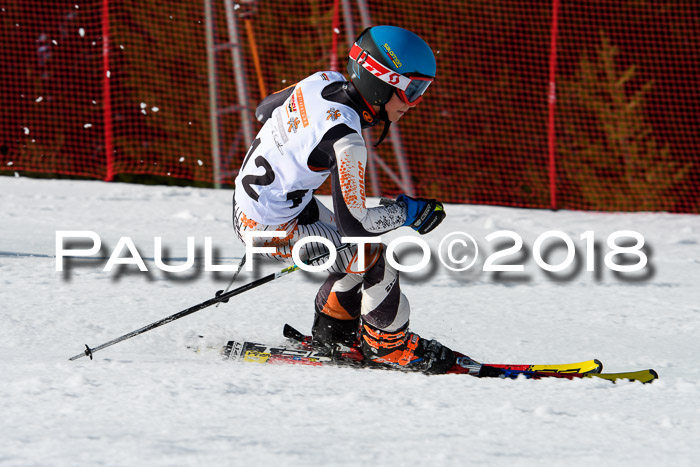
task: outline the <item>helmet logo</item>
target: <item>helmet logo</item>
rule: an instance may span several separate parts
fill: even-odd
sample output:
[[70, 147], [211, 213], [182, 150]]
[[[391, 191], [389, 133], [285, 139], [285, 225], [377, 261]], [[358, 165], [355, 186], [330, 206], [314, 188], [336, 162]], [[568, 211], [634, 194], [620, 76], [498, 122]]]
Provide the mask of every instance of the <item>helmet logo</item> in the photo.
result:
[[401, 62], [396, 55], [391, 49], [389, 45], [386, 43], [382, 45], [387, 54], [397, 68], [401, 68], [402, 64]]
[[368, 111], [364, 110], [363, 113], [363, 117], [366, 122], [371, 123], [375, 120], [374, 119], [370, 113]]

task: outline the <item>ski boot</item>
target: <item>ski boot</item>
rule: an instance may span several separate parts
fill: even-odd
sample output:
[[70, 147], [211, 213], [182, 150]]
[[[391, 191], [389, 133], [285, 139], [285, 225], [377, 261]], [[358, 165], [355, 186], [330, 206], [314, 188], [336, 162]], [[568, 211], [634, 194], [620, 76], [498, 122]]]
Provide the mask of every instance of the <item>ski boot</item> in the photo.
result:
[[332, 347], [337, 344], [349, 347], [357, 346], [359, 339], [359, 330], [360, 318], [345, 320], [338, 319], [316, 310], [314, 321], [312, 327], [312, 341], [314, 345]]
[[344, 365], [359, 366], [363, 366], [364, 358], [360, 350], [359, 343], [359, 331], [360, 317], [349, 320], [342, 320], [331, 317], [317, 310], [312, 328], [312, 336], [310, 346], [313, 349], [327, 352], [337, 364]]
[[385, 367], [411, 371], [418, 371], [431, 374], [444, 374], [455, 364], [456, 358], [454, 352], [435, 340], [427, 340], [414, 333], [408, 331], [408, 323], [397, 331], [393, 332], [382, 331], [366, 323], [362, 323], [360, 349], [367, 362], [371, 365], [376, 365]]

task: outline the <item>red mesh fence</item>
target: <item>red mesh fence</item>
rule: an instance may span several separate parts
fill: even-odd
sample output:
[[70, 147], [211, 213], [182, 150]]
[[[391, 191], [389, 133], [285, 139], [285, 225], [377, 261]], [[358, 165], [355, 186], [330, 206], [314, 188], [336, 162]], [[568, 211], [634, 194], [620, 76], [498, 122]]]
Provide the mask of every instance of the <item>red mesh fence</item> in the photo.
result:
[[101, 12], [99, 3], [77, 5], [64, 2], [16, 2], [4, 2], [0, 8], [0, 29], [2, 48], [0, 52], [0, 166], [2, 170], [31, 171], [103, 178], [105, 173], [106, 161], [104, 142], [101, 66], [102, 41], [100, 36]]
[[[233, 2], [246, 89], [239, 93], [231, 47], [219, 46], [215, 54], [221, 161], [220, 182], [231, 184], [249, 143], [238, 105], [246, 104], [249, 117], [260, 98], [335, 63], [344, 72], [349, 42], [368, 24], [395, 24], [411, 29], [426, 39], [436, 53], [439, 74], [422, 103], [399, 123], [401, 147], [417, 194], [446, 201], [542, 208], [700, 212], [700, 133], [698, 76], [700, 59], [699, 12], [692, 2], [589, 1], [555, 0], [548, 1], [388, 2], [359, 0], [253, 1]], [[204, 0], [145, 0], [35, 1], [7, 0], [0, 9], [0, 77], [0, 171], [81, 176], [102, 179], [214, 182], [212, 151]], [[229, 41], [224, 1], [212, 0], [216, 45]], [[399, 173], [397, 148], [388, 141], [379, 146], [378, 156]], [[385, 172], [379, 170], [374, 181], [382, 194], [393, 195], [401, 190]]]

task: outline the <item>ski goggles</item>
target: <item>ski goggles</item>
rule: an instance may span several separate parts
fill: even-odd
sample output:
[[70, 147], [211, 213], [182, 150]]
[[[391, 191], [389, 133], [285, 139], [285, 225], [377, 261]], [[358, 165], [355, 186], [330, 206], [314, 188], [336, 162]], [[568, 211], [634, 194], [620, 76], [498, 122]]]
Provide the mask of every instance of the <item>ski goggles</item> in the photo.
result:
[[434, 79], [433, 77], [402, 75], [390, 69], [371, 56], [368, 51], [364, 50], [356, 43], [354, 43], [349, 53], [349, 57], [376, 77], [397, 89], [397, 93], [402, 101], [407, 104], [412, 105], [419, 103], [423, 95]]

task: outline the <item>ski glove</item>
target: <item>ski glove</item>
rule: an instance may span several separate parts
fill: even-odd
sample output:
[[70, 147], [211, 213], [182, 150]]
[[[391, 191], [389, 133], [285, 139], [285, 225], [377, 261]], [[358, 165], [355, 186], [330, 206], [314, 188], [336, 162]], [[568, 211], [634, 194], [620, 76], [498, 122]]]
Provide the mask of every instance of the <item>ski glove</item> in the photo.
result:
[[403, 194], [397, 197], [396, 202], [404, 204], [407, 208], [407, 218], [403, 226], [409, 226], [423, 235], [428, 233], [438, 226], [442, 222], [446, 215], [442, 204], [434, 199], [412, 198]]

